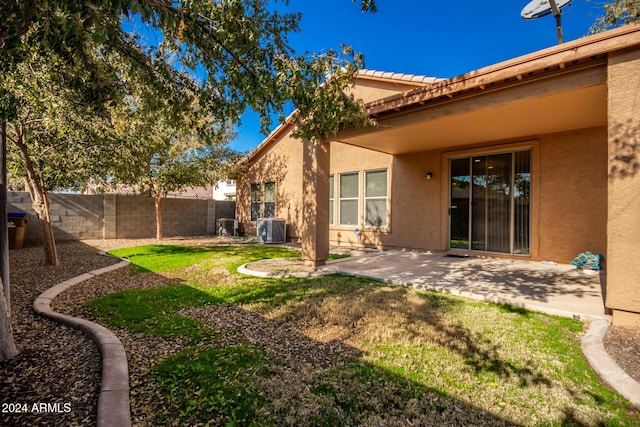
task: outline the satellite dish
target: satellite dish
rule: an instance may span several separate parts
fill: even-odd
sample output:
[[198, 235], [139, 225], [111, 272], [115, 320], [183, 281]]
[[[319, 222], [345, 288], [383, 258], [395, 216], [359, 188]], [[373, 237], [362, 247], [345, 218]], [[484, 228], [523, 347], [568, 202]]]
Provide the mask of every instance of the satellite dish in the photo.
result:
[[556, 28], [559, 44], [563, 43], [561, 20], [561, 9], [569, 4], [573, 0], [532, 0], [521, 10], [521, 17], [525, 19], [536, 19], [547, 15], [553, 13], [556, 21]]
[[[550, 0], [532, 0], [522, 9], [521, 13], [521, 17], [525, 19], [536, 19], [547, 15], [553, 13], [553, 7]], [[573, 0], [555, 0], [555, 4], [558, 10], [558, 11], [569, 4]]]

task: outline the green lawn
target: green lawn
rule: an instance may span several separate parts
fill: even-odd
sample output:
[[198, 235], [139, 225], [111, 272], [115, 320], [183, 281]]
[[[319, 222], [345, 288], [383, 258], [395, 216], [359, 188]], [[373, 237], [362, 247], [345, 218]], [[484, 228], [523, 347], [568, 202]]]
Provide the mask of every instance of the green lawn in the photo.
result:
[[266, 246], [195, 248], [179, 246], [153, 246], [122, 249], [111, 253], [132, 260], [131, 274], [161, 274], [171, 278], [172, 284], [149, 290], [125, 290], [88, 303], [98, 321], [181, 343], [176, 355], [155, 360], [148, 386], [159, 397], [153, 401], [159, 423], [181, 425], [388, 425], [640, 425], [640, 418], [625, 400], [604, 386], [582, 356], [579, 341], [584, 325], [578, 321], [445, 295], [385, 285], [374, 281], [336, 275], [302, 279], [266, 279], [238, 275], [234, 269], [243, 263], [264, 258], [299, 256], [297, 252]]

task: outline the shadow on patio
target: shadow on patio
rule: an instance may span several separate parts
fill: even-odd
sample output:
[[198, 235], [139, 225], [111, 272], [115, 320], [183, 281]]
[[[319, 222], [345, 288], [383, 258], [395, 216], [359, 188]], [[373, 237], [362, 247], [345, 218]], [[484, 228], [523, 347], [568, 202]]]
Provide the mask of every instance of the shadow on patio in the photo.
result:
[[605, 278], [604, 274], [590, 274], [580, 271], [569, 265], [549, 265], [535, 262], [479, 257], [452, 257], [442, 253], [428, 253], [405, 251], [386, 251], [365, 256], [342, 259], [332, 262], [325, 267], [339, 273], [372, 278], [389, 283], [414, 287], [418, 289], [433, 290], [493, 302], [507, 304], [558, 315], [583, 318], [600, 318], [605, 316], [604, 298]]

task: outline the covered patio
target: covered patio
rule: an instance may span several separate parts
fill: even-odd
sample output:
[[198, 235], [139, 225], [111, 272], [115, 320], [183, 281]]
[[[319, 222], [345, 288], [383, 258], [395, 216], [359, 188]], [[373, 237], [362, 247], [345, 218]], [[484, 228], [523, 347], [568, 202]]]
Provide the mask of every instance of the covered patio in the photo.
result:
[[[287, 241], [300, 242], [305, 265], [318, 268], [327, 262], [330, 244], [347, 247], [431, 251], [432, 255], [386, 253], [372, 258], [338, 263], [346, 274], [352, 266], [360, 273], [413, 286], [428, 287], [521, 306], [561, 311], [565, 314], [604, 316], [603, 296], [617, 326], [640, 327], [640, 264], [636, 263], [640, 239], [640, 156], [638, 107], [640, 82], [640, 25], [629, 25], [543, 50], [448, 79], [425, 82], [409, 87], [402, 76], [364, 69], [352, 91], [362, 101], [376, 126], [343, 129], [333, 138], [301, 141], [294, 136], [292, 121], [282, 124], [246, 160], [247, 172], [238, 186], [238, 220], [253, 234], [261, 214], [286, 220]], [[602, 296], [601, 280], [540, 262], [550, 260], [567, 265], [576, 255], [587, 251], [606, 255], [607, 262], [607, 292]], [[510, 269], [529, 263], [526, 274]], [[445, 253], [469, 258], [444, 258]], [[512, 261], [489, 260], [491, 256]], [[399, 262], [409, 258], [408, 266]]]
[[350, 275], [372, 278], [383, 282], [442, 292], [544, 312], [550, 314], [589, 320], [606, 317], [604, 303], [605, 273], [590, 273], [578, 270], [571, 265], [474, 256], [458, 257], [439, 252], [428, 252], [392, 250], [335, 260], [320, 269]]

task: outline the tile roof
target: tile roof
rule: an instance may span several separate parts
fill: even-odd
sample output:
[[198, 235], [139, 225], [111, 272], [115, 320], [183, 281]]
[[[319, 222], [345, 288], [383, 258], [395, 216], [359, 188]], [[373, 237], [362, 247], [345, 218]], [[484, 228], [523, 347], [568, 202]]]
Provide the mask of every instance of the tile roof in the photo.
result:
[[382, 79], [396, 80], [410, 83], [421, 84], [432, 84], [443, 79], [435, 77], [419, 75], [391, 72], [380, 71], [374, 70], [363, 69], [358, 71], [358, 77], [368, 77]]
[[[356, 78], [386, 80], [390, 80], [405, 83], [414, 87], [419, 87], [428, 86], [445, 79], [420, 75], [391, 72], [387, 72], [375, 70], [362, 69], [358, 71]], [[293, 123], [293, 116], [298, 111], [296, 110], [287, 117], [285, 121], [274, 130], [253, 150], [241, 161], [244, 163], [248, 163], [259, 153], [273, 142], [280, 135], [288, 129]]]

